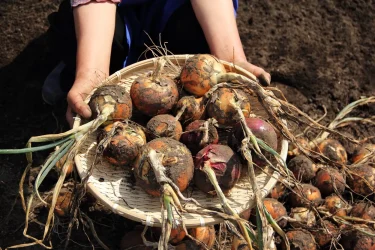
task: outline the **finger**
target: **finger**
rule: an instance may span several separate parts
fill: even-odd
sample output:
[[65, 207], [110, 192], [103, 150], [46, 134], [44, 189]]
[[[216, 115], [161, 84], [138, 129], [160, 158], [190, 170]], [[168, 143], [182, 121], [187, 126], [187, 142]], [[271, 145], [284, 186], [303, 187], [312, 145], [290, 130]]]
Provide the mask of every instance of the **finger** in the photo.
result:
[[247, 63], [245, 67], [246, 71], [247, 70], [256, 76], [259, 80], [261, 84], [265, 86], [269, 86], [271, 81], [271, 75], [262, 68], [249, 63]]
[[261, 82], [261, 85], [265, 86], [269, 86], [271, 81], [271, 75], [268, 73], [266, 72], [262, 74], [258, 77], [260, 84]]
[[92, 114], [91, 110], [87, 104], [84, 101], [81, 95], [79, 94], [71, 94], [71, 92], [69, 92], [67, 100], [69, 105], [72, 109], [72, 111], [73, 111], [85, 118], [90, 118]]

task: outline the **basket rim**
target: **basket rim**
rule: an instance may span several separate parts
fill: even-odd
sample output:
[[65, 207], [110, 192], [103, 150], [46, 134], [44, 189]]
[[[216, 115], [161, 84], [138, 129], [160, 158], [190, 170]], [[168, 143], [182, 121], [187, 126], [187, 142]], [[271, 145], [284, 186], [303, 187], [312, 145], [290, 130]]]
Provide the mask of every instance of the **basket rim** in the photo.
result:
[[[153, 57], [155, 58], [151, 58], [144, 60], [138, 62], [130, 65], [117, 71], [111, 75], [103, 81], [103, 84], [107, 84], [116, 83], [122, 80], [124, 76], [125, 75], [137, 69], [144, 67], [149, 67], [152, 62], [155, 66], [156, 65], [158, 60], [160, 57]], [[225, 66], [232, 71], [243, 75], [253, 80], [257, 81], [257, 77], [255, 75], [241, 67], [237, 65], [236, 65], [232, 62], [224, 61], [226, 60], [216, 59]], [[177, 62], [178, 63], [182, 60], [186, 60], [191, 57], [195, 55], [193, 54], [182, 54], [178, 55], [171, 55], [161, 56], [170, 60], [175, 63]]]
[[[124, 207], [116, 203], [111, 200], [95, 186], [93, 182], [87, 182], [87, 190], [96, 198], [115, 213], [134, 221], [141, 222], [143, 225], [155, 227], [161, 227], [162, 223], [161, 220], [150, 215], [141, 214]], [[137, 62], [114, 73], [105, 80], [104, 79], [103, 84], [112, 84], [120, 82], [130, 74], [135, 72], [141, 68], [149, 68], [157, 64], [158, 57], [156, 57]], [[212, 225], [217, 224], [223, 221], [223, 219], [214, 217], [202, 216], [194, 213], [195, 217], [188, 220], [184, 220], [185, 226], [189, 228]], [[261, 189], [262, 198], [266, 197], [275, 185], [280, 177], [280, 173], [274, 170], [269, 179]], [[246, 76], [254, 80], [258, 79], [254, 75], [246, 70], [227, 61], [219, 60], [224, 66], [232, 71]], [[87, 173], [82, 167], [81, 162], [81, 156], [76, 154], [75, 160], [77, 172], [81, 178], [85, 177]], [[173, 62], [180, 63], [194, 55], [191, 54], [184, 54], [182, 55], [175, 55], [165, 56]], [[281, 146], [280, 155], [283, 160], [286, 161], [288, 149], [288, 141], [284, 139], [281, 142]]]

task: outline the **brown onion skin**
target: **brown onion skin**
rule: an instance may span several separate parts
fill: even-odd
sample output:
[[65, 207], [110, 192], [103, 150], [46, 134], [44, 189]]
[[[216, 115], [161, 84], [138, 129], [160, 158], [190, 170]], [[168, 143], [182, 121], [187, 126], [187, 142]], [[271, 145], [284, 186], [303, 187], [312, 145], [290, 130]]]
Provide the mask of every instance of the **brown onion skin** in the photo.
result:
[[210, 144], [198, 152], [195, 158], [195, 165], [194, 182], [197, 187], [203, 192], [211, 194], [215, 194], [215, 190], [213, 186], [206, 175], [201, 169], [204, 165], [205, 161], [209, 161], [211, 167], [214, 171], [220, 187], [224, 193], [228, 193], [232, 189], [239, 179], [242, 166], [240, 159], [233, 151], [231, 148], [225, 145], [215, 144]]
[[[64, 165], [66, 162], [68, 155], [68, 153], [64, 155], [60, 160], [56, 162], [55, 166], [57, 171], [60, 173], [62, 172]], [[74, 161], [70, 161], [66, 171], [66, 176], [67, 176], [71, 175], [75, 167], [75, 165]]]
[[320, 193], [319, 189], [312, 185], [308, 184], [301, 184], [299, 188], [295, 187], [289, 196], [291, 204], [294, 207], [308, 207], [312, 204], [314, 205], [318, 205], [323, 201], [321, 197], [321, 193]]
[[287, 189], [285, 185], [280, 182], [277, 182], [275, 186], [272, 189], [268, 196], [268, 198], [272, 198], [274, 199], [281, 200], [287, 196]]
[[93, 94], [90, 99], [89, 103], [88, 103], [92, 112], [92, 118], [96, 118], [105, 104], [108, 103], [108, 98], [105, 96], [111, 96], [115, 102], [114, 105], [114, 112], [108, 117], [107, 121], [120, 121], [128, 119], [131, 117], [132, 113], [133, 106], [132, 105], [132, 101], [129, 94], [123, 88], [118, 85], [105, 85], [98, 88]]
[[274, 220], [276, 220], [278, 224], [281, 228], [285, 227], [287, 224], [287, 220], [281, 219], [280, 221], [279, 219], [284, 216], [287, 216], [287, 212], [286, 209], [283, 204], [278, 201], [275, 199], [265, 198], [263, 201], [264, 204], [267, 210]]
[[200, 97], [204, 95], [212, 87], [217, 84], [216, 75], [227, 72], [223, 64], [220, 63], [218, 59], [208, 54], [199, 54], [191, 57], [186, 60], [186, 62], [181, 71], [180, 78], [181, 83], [186, 91], [196, 96]]
[[327, 196], [336, 192], [336, 191], [340, 194], [344, 192], [345, 188], [346, 182], [344, 175], [342, 174], [337, 170], [333, 168], [329, 167], [325, 168], [321, 168], [316, 175], [314, 184], [320, 191], [323, 197]]
[[329, 195], [331, 196], [327, 196], [325, 199], [324, 205], [332, 215], [337, 216], [347, 216], [347, 212], [349, 209], [349, 205], [337, 195]]
[[[255, 136], [256, 137], [262, 140], [272, 148], [277, 151], [278, 140], [277, 135], [273, 127], [267, 122], [259, 118], [251, 118], [253, 117], [245, 119], [247, 125]], [[233, 132], [228, 138], [228, 145], [236, 151], [239, 151], [241, 146], [242, 140], [244, 139], [244, 135], [241, 123], [237, 123], [233, 128]], [[252, 153], [253, 162], [259, 166], [262, 167], [266, 165], [266, 162], [258, 157], [253, 151]], [[263, 153], [267, 159], [272, 159], [272, 155], [262, 150]]]
[[[58, 195], [54, 210], [54, 213], [60, 217], [66, 217], [70, 216], [70, 211], [73, 195], [72, 191], [66, 189], [62, 189], [59, 195]], [[49, 206], [52, 202], [52, 196], [47, 197], [47, 201], [49, 204]]]
[[140, 112], [148, 116], [152, 117], [161, 114], [166, 114], [170, 112], [174, 107], [178, 100], [179, 96], [178, 89], [174, 81], [166, 77], [159, 77], [157, 80], [153, 81], [151, 77], [145, 77], [141, 76], [136, 79], [133, 83], [130, 90], [130, 95], [134, 105]]
[[316, 173], [315, 172], [315, 165], [309, 158], [304, 155], [301, 154], [293, 158], [288, 162], [287, 166], [292, 172], [296, 179], [300, 180], [303, 182], [307, 182], [314, 178]]
[[[296, 156], [301, 154], [300, 150], [298, 149], [297, 148], [295, 144], [289, 143], [288, 156], [291, 157]], [[296, 137], [296, 142], [303, 148], [307, 150], [310, 150], [311, 148], [309, 144], [309, 142], [306, 138], [302, 137], [298, 137], [297, 139]]]
[[[296, 229], [287, 232], [286, 235], [290, 243], [290, 249], [293, 250], [317, 250], [314, 238], [308, 231], [301, 229]], [[282, 249], [284, 250], [286, 249], [285, 244], [282, 244]]]
[[[204, 243], [208, 249], [210, 249], [214, 246], [215, 240], [216, 239], [215, 230], [214, 226], [204, 226], [206, 227], [202, 227], [192, 228], [188, 230], [189, 234], [194, 238], [200, 242]], [[202, 249], [206, 249], [204, 248], [202, 247]]]
[[[282, 228], [286, 227], [287, 223], [287, 220], [283, 219], [279, 219], [281, 218], [288, 215], [287, 211], [283, 204], [282, 203], [275, 199], [269, 198], [264, 198], [263, 203], [266, 209], [271, 216], [276, 222], [277, 220], [277, 224]], [[253, 209], [251, 212], [250, 219], [255, 225], [256, 223], [256, 211]]]
[[350, 175], [347, 176], [347, 183], [350, 188], [356, 193], [365, 196], [371, 195], [374, 192], [375, 188], [375, 168], [374, 168], [369, 165], [359, 165], [361, 166], [351, 168], [350, 171]]
[[291, 221], [289, 222], [292, 227], [295, 228], [301, 227], [305, 226], [310, 227], [314, 226], [316, 223], [316, 218], [314, 212], [308, 208], [304, 207], [293, 207], [292, 209], [291, 207], [290, 217], [296, 220], [297, 221]]
[[347, 153], [345, 149], [341, 143], [337, 140], [328, 138], [329, 139], [326, 139], [320, 143], [319, 143], [317, 148], [319, 152], [325, 156], [332, 161], [337, 163], [340, 164], [346, 164], [347, 162]]
[[208, 128], [208, 138], [207, 142], [203, 142], [204, 131], [197, 130], [200, 129], [198, 128], [204, 127], [204, 123], [207, 121], [202, 120], [198, 120], [191, 122], [187, 127], [186, 125], [185, 131], [182, 135], [180, 139], [180, 141], [186, 145], [192, 153], [195, 156], [198, 152], [200, 150], [209, 144], [217, 144], [219, 141], [219, 137], [217, 129], [213, 125], [212, 123], [209, 123]]
[[357, 217], [366, 220], [372, 220], [372, 222], [375, 218], [375, 207], [369, 203], [363, 202], [359, 202], [355, 204], [354, 204], [351, 211], [351, 216], [353, 217]]
[[150, 140], [160, 137], [168, 137], [177, 140], [179, 140], [181, 136], [182, 132], [182, 127], [179, 121], [175, 119], [176, 118], [171, 115], [167, 114], [161, 114], [163, 115], [159, 115], [155, 116], [149, 120], [146, 126], [148, 131], [148, 136]]
[[136, 184], [152, 196], [161, 196], [160, 186], [157, 182], [152, 168], [146, 159], [147, 153], [150, 148], [158, 152], [164, 154], [162, 165], [167, 169], [166, 174], [177, 186], [182, 193], [188, 186], [193, 177], [194, 169], [194, 164], [192, 156], [190, 152], [186, 146], [178, 141], [164, 137], [155, 139], [149, 142], [143, 147], [134, 164], [134, 173], [136, 180]]
[[204, 97], [197, 98], [193, 96], [184, 96], [177, 102], [174, 114], [177, 115], [180, 110], [185, 106], [186, 106], [186, 108], [180, 117], [180, 120], [186, 122], [191, 122], [196, 120], [203, 119], [205, 115], [205, 112]]
[[[339, 233], [338, 229], [334, 224], [327, 220], [323, 220], [322, 223], [324, 223], [325, 228], [324, 228], [321, 226], [315, 229], [310, 230], [311, 234], [314, 236], [315, 240], [315, 241], [320, 247], [324, 247], [324, 246], [329, 244], [332, 240], [332, 239], [337, 237]], [[328, 229], [328, 233], [327, 231]]]
[[[173, 245], [179, 244], [186, 236], [186, 234], [184, 228], [181, 226], [177, 226], [176, 228], [172, 228], [170, 234], [169, 243], [171, 243]], [[154, 227], [153, 226], [152, 231], [155, 235], [155, 238], [159, 239], [161, 235], [162, 231], [162, 229], [158, 227]]]
[[211, 118], [215, 118], [220, 125], [228, 126], [232, 126], [236, 124], [239, 120], [238, 112], [236, 110], [233, 106], [232, 101], [236, 100], [237, 96], [243, 100], [240, 104], [240, 107], [242, 111], [245, 118], [250, 116], [251, 107], [250, 102], [246, 93], [239, 89], [234, 90], [230, 88], [219, 88], [213, 92], [210, 99], [207, 104], [206, 110], [207, 116]]
[[[130, 166], [138, 155], [142, 146], [146, 144], [146, 140], [144, 132], [137, 126], [128, 124], [121, 127], [117, 128], [115, 134], [110, 138], [110, 142], [105, 146], [103, 153], [103, 158], [107, 160], [110, 163], [116, 166]], [[98, 136], [98, 142], [105, 138], [106, 134], [112, 130], [113, 124], [109, 124], [103, 129], [99, 131]]]
[[[375, 237], [368, 235], [357, 230], [348, 229], [347, 231], [343, 231], [339, 242], [343, 247], [344, 249], [363, 250], [375, 250]], [[363, 226], [361, 229], [371, 234], [375, 234], [375, 231], [367, 227]]]
[[[135, 133], [140, 136], [143, 140], [144, 141], [146, 141], [146, 136], [144, 131], [141, 126], [137, 125], [139, 124], [125, 123], [115, 125], [117, 126], [116, 129], [115, 134], [123, 134], [121, 135], [127, 134], [127, 132], [125, 128], [129, 128]], [[102, 127], [98, 130], [97, 131], [97, 141], [98, 143], [106, 137], [106, 136], [112, 129], [115, 124], [116, 123], [110, 123], [103, 127]]]
[[375, 150], [375, 144], [365, 144], [357, 149], [352, 156], [351, 161], [354, 164], [358, 163], [360, 161], [366, 156], [370, 154], [371, 152]]

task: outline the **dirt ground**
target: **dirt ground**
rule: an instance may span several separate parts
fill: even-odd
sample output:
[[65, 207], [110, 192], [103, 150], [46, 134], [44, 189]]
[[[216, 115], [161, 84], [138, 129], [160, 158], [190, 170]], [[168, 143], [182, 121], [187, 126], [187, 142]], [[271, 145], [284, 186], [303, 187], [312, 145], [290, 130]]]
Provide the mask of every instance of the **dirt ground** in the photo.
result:
[[[278, 86], [289, 101], [316, 119], [323, 115], [323, 105], [327, 108], [328, 114], [323, 123], [327, 123], [347, 104], [361, 97], [375, 95], [375, 0], [342, 0], [279, 1], [241, 0], [238, 18], [238, 25], [248, 59], [271, 73], [273, 86]], [[52, 49], [47, 31], [49, 26], [47, 16], [58, 9], [59, 0], [26, 0], [22, 1], [3, 0], [0, 6], [0, 80], [1, 84], [0, 97], [1, 120], [0, 125], [0, 148], [22, 148], [31, 136], [53, 133], [66, 130], [67, 126], [64, 118], [65, 102], [57, 107], [51, 107], [43, 102], [41, 95], [41, 89], [44, 79], [57, 63], [57, 52]], [[25, 155], [0, 155], [0, 164], [0, 248], [28, 241], [22, 235], [24, 224], [24, 215], [18, 195], [18, 183], [26, 164]], [[97, 231], [102, 240], [114, 250], [118, 245], [122, 232], [133, 226], [132, 222], [111, 214], [97, 212], [92, 214], [96, 222], [106, 225]], [[375, 135], [374, 128], [358, 124], [347, 131], [357, 138], [363, 138]], [[79, 249], [91, 247], [85, 236], [77, 233], [69, 248]], [[56, 250], [64, 245], [65, 234], [57, 227], [52, 238]], [[357, 113], [363, 116], [375, 116], [375, 105], [362, 107]], [[36, 153], [34, 159], [36, 164], [41, 163], [46, 153]], [[34, 225], [29, 229], [36, 234], [42, 230], [41, 226]]]

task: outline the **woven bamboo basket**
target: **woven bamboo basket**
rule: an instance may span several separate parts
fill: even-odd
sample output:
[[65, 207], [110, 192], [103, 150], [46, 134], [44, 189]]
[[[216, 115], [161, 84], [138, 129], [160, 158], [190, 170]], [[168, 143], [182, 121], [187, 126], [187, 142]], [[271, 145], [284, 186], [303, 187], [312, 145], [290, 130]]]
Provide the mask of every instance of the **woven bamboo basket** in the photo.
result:
[[[94, 166], [91, 176], [89, 177], [87, 186], [88, 190], [92, 194], [115, 213], [148, 226], [161, 227], [161, 208], [160, 199], [147, 194], [140, 188], [135, 185], [131, 170], [127, 170], [122, 168], [113, 166], [103, 160]], [[131, 83], [138, 77], [147, 74], [153, 71], [157, 62], [157, 58], [153, 58], [136, 63], [121, 70], [115, 73], [105, 80], [104, 84], [119, 84], [130, 90]], [[252, 206], [254, 201], [253, 196], [248, 178], [245, 173], [240, 179], [236, 185], [231, 191], [227, 198], [230, 205], [239, 213]], [[89, 167], [92, 165], [96, 147], [96, 133], [93, 133], [89, 138], [75, 158], [76, 167], [81, 178], [86, 177]], [[257, 183], [264, 198], [269, 193], [276, 183], [279, 177], [279, 173], [270, 169], [257, 172]], [[183, 213], [182, 219], [188, 228], [221, 223], [223, 219], [214, 217], [190, 213]], [[185, 197], [192, 197], [198, 201], [202, 206], [213, 208], [222, 208], [217, 197], [207, 195], [193, 187], [184, 192]], [[166, 57], [174, 66], [164, 67], [165, 74], [176, 77], [178, 71], [181, 67], [191, 55], [175, 55]], [[252, 108], [252, 112], [256, 115], [266, 119], [267, 115], [259, 103], [255, 96], [251, 100]], [[228, 62], [221, 61], [228, 71], [238, 73], [253, 78], [255, 77], [245, 70]], [[286, 160], [288, 144], [286, 140], [279, 140], [278, 150], [282, 158]], [[194, 208], [194, 204], [187, 204], [190, 208]], [[181, 219], [176, 213], [175, 219]]]

